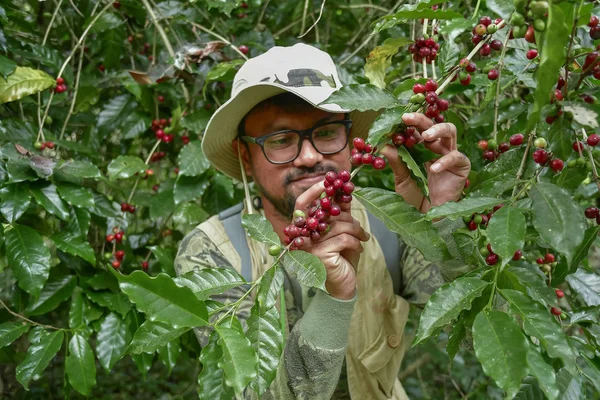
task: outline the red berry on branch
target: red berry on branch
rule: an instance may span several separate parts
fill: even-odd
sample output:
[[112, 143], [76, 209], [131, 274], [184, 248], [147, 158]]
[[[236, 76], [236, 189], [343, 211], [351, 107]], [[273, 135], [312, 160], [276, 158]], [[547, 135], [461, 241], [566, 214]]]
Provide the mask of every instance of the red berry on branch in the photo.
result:
[[555, 261], [555, 257], [554, 255], [550, 253], [546, 253], [545, 257], [544, 258], [544, 262], [549, 264], [554, 262]]
[[124, 232], [122, 231], [118, 231], [114, 236], [114, 237], [117, 242], [121, 242], [123, 238], [124, 234]]
[[543, 265], [544, 263], [544, 258], [540, 257], [536, 259], [536, 263], [539, 265]]
[[162, 103], [163, 102], [165, 101], [165, 97], [162, 95], [158, 95], [157, 98], [158, 101]]
[[405, 144], [404, 142], [405, 147], [410, 148], [412, 148], [417, 142], [417, 140], [415, 136], [408, 136], [405, 140]]
[[598, 217], [600, 214], [600, 210], [596, 207], [589, 207], [585, 210], [585, 214], [586, 218], [590, 219], [594, 219]]
[[121, 250], [117, 250], [115, 254], [115, 258], [118, 260], [123, 260], [123, 259], [125, 255], [125, 251]]
[[531, 60], [535, 59], [538, 55], [538, 51], [535, 49], [531, 49], [527, 51], [526, 55], [527, 59]]
[[425, 97], [426, 104], [427, 103], [431, 105], [436, 103], [438, 99], [438, 98], [437, 94], [433, 91], [429, 91]]
[[497, 264], [497, 263], [499, 259], [498, 255], [494, 254], [489, 254], [486, 258], [486, 264], [490, 265], [491, 266]]
[[477, 230], [478, 226], [478, 224], [474, 222], [476, 221], [471, 220], [467, 225], [469, 230], [473, 231]]
[[557, 89], [562, 89], [563, 85], [564, 87], [565, 82], [564, 78], [561, 76], [560, 75], [557, 83]]
[[108, 234], [106, 237], [106, 241], [110, 243], [111, 242], [115, 239], [115, 235], [113, 234]]
[[351, 176], [350, 172], [346, 170], [343, 170], [339, 172], [337, 176], [344, 182], [346, 182], [350, 181], [351, 177]]
[[489, 26], [492, 22], [492, 21], [491, 17], [487, 16], [482, 16], [479, 21], [479, 24], [484, 25], [485, 27]]
[[497, 39], [490, 41], [490, 46], [493, 50], [498, 51], [502, 49], [502, 42], [499, 40], [495, 40]]
[[445, 111], [449, 109], [449, 101], [446, 99], [438, 99], [436, 104], [437, 104], [438, 109], [441, 111]]
[[437, 82], [431, 79], [430, 79], [426, 82], [425, 87], [426, 91], [429, 92], [434, 91], [438, 89], [438, 85]]
[[551, 309], [551, 313], [556, 316], [560, 316], [562, 313], [563, 312], [559, 309], [555, 307], [552, 307]]
[[157, 129], [157, 131], [155, 133], [156, 138], [162, 140], [164, 138], [165, 134], [164, 130], [160, 129]]
[[515, 261], [517, 261], [521, 259], [523, 254], [522, 251], [523, 250], [516, 250], [514, 254], [512, 259]]
[[169, 143], [173, 141], [174, 137], [174, 135], [170, 134], [166, 134], [162, 139], [163, 142], [165, 143]]
[[553, 171], [557, 173], [563, 170], [564, 166], [564, 162], [561, 160], [557, 158], [554, 158], [550, 163], [550, 167]]
[[522, 144], [524, 140], [524, 135], [522, 134], [515, 134], [511, 136], [509, 141], [512, 146], [517, 146]]
[[545, 165], [548, 161], [549, 160], [549, 156], [547, 151], [543, 149], [536, 149], [533, 153], [533, 160], [537, 163], [541, 165]]
[[477, 146], [482, 150], [488, 150], [488, 141], [486, 140], [480, 140], [479, 142], [478, 140]]
[[142, 268], [145, 270], [149, 268], [149, 262], [147, 261], [143, 261], [141, 264]]
[[332, 205], [329, 211], [329, 212], [331, 216], [336, 216], [340, 215], [341, 211], [341, 208], [337, 205]]
[[366, 153], [362, 155], [362, 163], [365, 164], [371, 164], [373, 160], [373, 158], [372, 154], [368, 153]]
[[426, 88], [425, 85], [418, 83], [417, 83], [413, 85], [413, 93], [417, 94], [426, 92]]
[[582, 142], [576, 141], [578, 142], [574, 142], [572, 147], [574, 151], [580, 153], [578, 152], [583, 152], [584, 147]]
[[587, 23], [588, 27], [593, 28], [597, 26], [598, 26], [600, 20], [599, 20], [598, 16], [592, 15], [588, 24]]
[[475, 63], [473, 62], [469, 62], [469, 63], [465, 69], [467, 72], [472, 73], [476, 71], [477, 69], [477, 67]]
[[436, 117], [435, 115], [434, 121], [437, 123], [442, 123], [446, 120], [445, 119], [444, 115], [440, 114], [439, 113]]
[[460, 80], [460, 83], [465, 86], [470, 84], [471, 80], [471, 75], [466, 75], [468, 76], [464, 79]]
[[494, 80], [498, 79], [499, 73], [496, 69], [491, 69], [488, 73], [488, 79], [490, 80]]
[[112, 267], [116, 269], [119, 269], [120, 268], [121, 262], [118, 260], [114, 260], [112, 263]]
[[59, 77], [55, 79], [57, 80], [56, 81], [57, 85], [61, 85], [65, 83], [65, 82], [64, 78], [60, 77]]
[[46, 145], [44, 146], [50, 149], [53, 149], [55, 146], [54, 142], [50, 141], [48, 141], [44, 143]]
[[555, 289], [555, 292], [558, 299], [559, 297], [559, 299], [564, 297], [565, 295], [563, 291], [559, 289]]
[[498, 147], [498, 152], [501, 153], [508, 152], [506, 151], [510, 150], [510, 144], [508, 143], [501, 143]]
[[600, 39], [600, 26], [597, 26], [590, 29], [590, 36], [593, 40], [597, 40]]
[[558, 101], [562, 101], [564, 97], [562, 91], [558, 89], [555, 89], [554, 94], [555, 99]]
[[379, 157], [375, 157], [373, 160], [373, 166], [376, 170], [380, 170], [385, 168], [386, 164], [385, 160], [383, 158]]
[[477, 34], [473, 34], [472, 38], [471, 39], [472, 43], [475, 45], [479, 44], [483, 38], [483, 36]]
[[362, 164], [362, 153], [355, 153], [351, 155], [351, 165], [356, 166], [358, 166]]
[[302, 247], [304, 244], [304, 239], [301, 237], [296, 237], [294, 240], [294, 246], [296, 246], [298, 248]]
[[479, 24], [475, 26], [475, 31], [474, 33], [481, 36], [485, 35], [487, 33], [487, 29], [486, 25], [480, 24]]
[[101, 64], [96, 68], [102, 72], [106, 71], [105, 70], [105, 66], [102, 64]]
[[129, 204], [128, 211], [128, 212], [133, 214], [133, 212], [134, 214], [136, 209], [135, 206], [131, 205], [130, 206]]
[[464, 69], [465, 69], [469, 66], [470, 62], [470, 60], [466, 58], [462, 58], [459, 63], [459, 66]]
[[403, 145], [404, 143], [404, 136], [400, 133], [396, 133], [392, 135], [392, 143], [397, 147], [399, 147]]
[[239, 46], [240, 53], [241, 52], [245, 55], [247, 55], [249, 53], [249, 49], [246, 45], [243, 45]]
[[[351, 182], [345, 182], [342, 187], [342, 189], [343, 193], [347, 194], [351, 194], [354, 191], [355, 187], [353, 183]], [[375, 165], [374, 166], [375, 168]]]
[[588, 145], [593, 147], [597, 146], [600, 142], [600, 135], [596, 134], [593, 134], [589, 136], [586, 141]]
[[527, 30], [525, 34], [525, 40], [530, 43], [534, 44], [536, 43], [534, 26], [530, 25]]
[[151, 188], [156, 192], [159, 190], [159, 185], [155, 185]]
[[481, 47], [480, 52], [479, 52], [481, 56], [486, 57], [490, 55], [491, 53], [491, 49], [490, 45], [486, 43]]
[[483, 158], [486, 160], [490, 161], [494, 161], [496, 157], [496, 153], [492, 150], [485, 150], [483, 154]]

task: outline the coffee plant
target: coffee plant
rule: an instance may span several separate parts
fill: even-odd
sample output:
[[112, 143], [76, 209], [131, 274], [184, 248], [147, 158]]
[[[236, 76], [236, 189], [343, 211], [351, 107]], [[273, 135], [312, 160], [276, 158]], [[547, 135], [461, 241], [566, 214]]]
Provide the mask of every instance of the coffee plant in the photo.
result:
[[[54, 396], [86, 396], [103, 391], [100, 374], [108, 375], [122, 359], [132, 360], [141, 375], [147, 375], [157, 360], [171, 372], [186, 357], [201, 364], [191, 388], [202, 398], [239, 398], [249, 388], [260, 396], [273, 381], [285, 338], [285, 307], [278, 304], [284, 269], [306, 286], [324, 289], [326, 273], [319, 259], [302, 250], [305, 243], [328, 233], [328, 220], [340, 214], [340, 204], [358, 201], [428, 260], [441, 266], [468, 271], [435, 291], [420, 315], [412, 346], [439, 344], [448, 365], [458, 356], [480, 363], [483, 373], [493, 381], [485, 394], [454, 381], [453, 397], [544, 399], [598, 398], [600, 391], [600, 260], [598, 252], [600, 225], [600, 108], [598, 101], [600, 78], [600, 7], [596, 1], [491, 0], [472, 2], [425, 0], [408, 3], [384, 1], [368, 4], [335, 0], [329, 2], [205, 1], [34, 1], [5, 0], [0, 7], [0, 317], [0, 358], [20, 386], [9, 386], [10, 393], [39, 392], [39, 380], [55, 379]], [[296, 44], [298, 37], [331, 53], [346, 85], [326, 101], [350, 109], [380, 111], [366, 139], [353, 139], [351, 160], [354, 170], [327, 174], [324, 193], [306, 210], [296, 210], [282, 244], [267, 219], [255, 213], [244, 216], [243, 224], [251, 238], [267, 244], [275, 262], [263, 276], [251, 283], [229, 269], [216, 267], [176, 276], [173, 262], [179, 241], [197, 224], [244, 199], [244, 187], [211, 167], [201, 152], [200, 139], [213, 111], [228, 98], [234, 73], [245, 60], [274, 46]], [[393, 191], [393, 176], [379, 150], [392, 143], [426, 195], [428, 190], [425, 164], [436, 157], [420, 143], [420, 132], [401, 121], [407, 112], [422, 112], [435, 123], [451, 122], [457, 125], [459, 149], [470, 157], [473, 167], [461, 199], [421, 213]], [[240, 301], [222, 305], [209, 297], [239, 285], [248, 289]], [[239, 305], [248, 295], [256, 299], [245, 329], [236, 317]], [[201, 349], [192, 331], [198, 327], [211, 328], [208, 343]], [[456, 220], [460, 227], [443, 236], [434, 220]], [[417, 399], [425, 389], [421, 390], [406, 388]], [[58, 368], [61, 378], [47, 375]]]

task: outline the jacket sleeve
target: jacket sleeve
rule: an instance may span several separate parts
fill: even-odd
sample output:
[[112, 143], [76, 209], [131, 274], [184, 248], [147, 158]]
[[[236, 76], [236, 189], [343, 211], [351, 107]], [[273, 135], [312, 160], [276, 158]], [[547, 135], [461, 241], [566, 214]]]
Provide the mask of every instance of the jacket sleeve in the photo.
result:
[[[261, 398], [282, 400], [293, 399], [330, 399], [338, 382], [347, 346], [350, 321], [356, 299], [344, 301], [333, 298], [321, 290], [318, 290], [301, 319], [295, 324], [286, 341], [275, 379], [271, 384], [268, 390]], [[202, 230], [196, 228], [181, 242], [175, 262], [175, 268], [178, 275], [197, 269], [213, 266], [234, 268], [218, 248]], [[237, 301], [248, 288], [236, 287], [221, 294], [212, 296], [211, 299], [225, 304]], [[243, 302], [238, 310], [237, 316], [245, 329], [253, 302], [249, 295]], [[195, 332], [201, 346], [206, 346], [210, 332], [208, 328], [196, 328]], [[250, 399], [257, 397], [247, 390], [244, 398]], [[212, 322], [219, 316], [213, 316]]]

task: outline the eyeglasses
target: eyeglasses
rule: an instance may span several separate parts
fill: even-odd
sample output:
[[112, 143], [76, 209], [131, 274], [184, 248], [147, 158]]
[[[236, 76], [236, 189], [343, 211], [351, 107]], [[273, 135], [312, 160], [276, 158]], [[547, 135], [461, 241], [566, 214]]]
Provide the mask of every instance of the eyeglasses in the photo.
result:
[[304, 139], [308, 139], [317, 152], [324, 155], [329, 155], [341, 152], [347, 146], [352, 121], [347, 119], [337, 121], [325, 122], [305, 130], [288, 130], [280, 131], [258, 137], [253, 137], [245, 135], [239, 135], [239, 139], [259, 145], [268, 161], [274, 164], [285, 164], [293, 161], [299, 156]]

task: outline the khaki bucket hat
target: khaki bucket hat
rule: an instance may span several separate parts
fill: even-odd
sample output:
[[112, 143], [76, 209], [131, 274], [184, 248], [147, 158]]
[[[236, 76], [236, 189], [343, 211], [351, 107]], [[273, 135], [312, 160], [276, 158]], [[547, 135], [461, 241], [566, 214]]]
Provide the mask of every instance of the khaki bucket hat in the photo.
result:
[[334, 62], [328, 54], [312, 46], [300, 43], [293, 46], [285, 47], [276, 46], [244, 63], [235, 76], [233, 84], [231, 98], [214, 113], [208, 124], [202, 140], [202, 148], [205, 155], [216, 168], [227, 175], [241, 181], [242, 179], [238, 156], [232, 149], [231, 143], [238, 134], [238, 126], [246, 114], [255, 106], [264, 100], [279, 94], [287, 92], [293, 93], [317, 108], [334, 113], [349, 113], [352, 121], [352, 137], [359, 136], [365, 138], [372, 123], [378, 113], [374, 111], [361, 112], [344, 109], [334, 104], [320, 104], [334, 92], [342, 87]]

